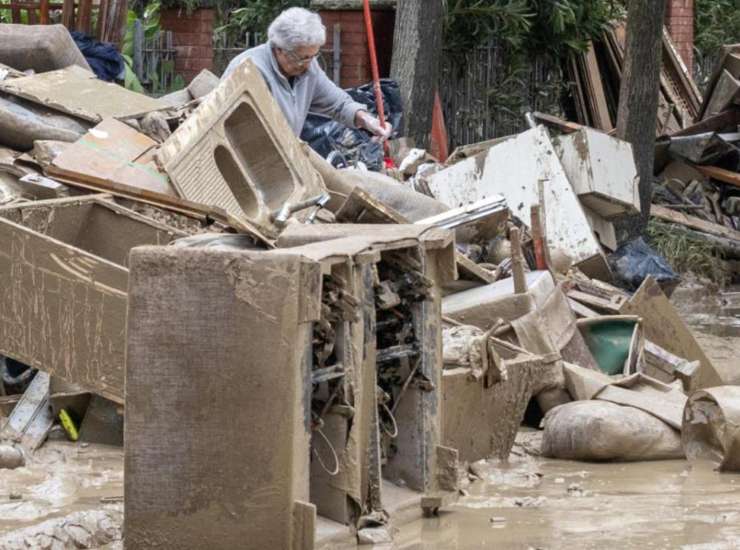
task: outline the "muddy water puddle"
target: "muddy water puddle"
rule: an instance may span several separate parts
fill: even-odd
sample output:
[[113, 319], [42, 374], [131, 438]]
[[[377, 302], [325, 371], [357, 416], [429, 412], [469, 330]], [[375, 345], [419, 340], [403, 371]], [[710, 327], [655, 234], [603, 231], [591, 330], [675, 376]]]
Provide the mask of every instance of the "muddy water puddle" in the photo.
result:
[[84, 510], [99, 509], [109, 504], [121, 503], [123, 492], [123, 449], [99, 445], [88, 445], [54, 441], [48, 441], [36, 452], [26, 466], [12, 470], [0, 470], [0, 536], [10, 531], [39, 523], [45, 520]]
[[684, 461], [669, 461], [616, 464], [591, 464], [518, 456], [507, 465], [488, 462], [475, 468], [482, 479], [474, 483], [456, 505], [440, 513], [438, 518], [422, 520], [401, 528], [397, 534], [394, 548], [407, 549], [459, 550], [484, 548], [509, 549], [548, 548], [682, 548], [696, 550], [740, 547], [740, 475], [716, 473], [708, 463], [690, 464]]

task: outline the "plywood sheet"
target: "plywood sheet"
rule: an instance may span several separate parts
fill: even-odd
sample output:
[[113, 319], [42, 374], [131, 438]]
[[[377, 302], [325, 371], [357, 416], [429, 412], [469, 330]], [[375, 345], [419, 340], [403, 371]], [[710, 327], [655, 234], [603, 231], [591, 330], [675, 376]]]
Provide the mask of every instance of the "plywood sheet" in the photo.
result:
[[625, 304], [620, 313], [625, 314], [637, 315], [642, 318], [645, 338], [664, 348], [674, 354], [689, 361], [700, 360], [701, 366], [697, 376], [696, 388], [703, 388], [721, 385], [723, 380], [694, 337], [690, 330], [652, 277], [648, 277], [629, 301]]
[[0, 90], [5, 92], [80, 118], [96, 123], [108, 117], [126, 117], [145, 113], [165, 107], [159, 100], [126, 89], [116, 84], [100, 80], [92, 73], [77, 66], [71, 66], [66, 68], [0, 82]]
[[91, 180], [116, 183], [158, 193], [176, 196], [167, 176], [159, 171], [152, 160], [147, 161], [145, 154], [158, 145], [153, 140], [127, 125], [109, 117], [92, 129], [80, 139], [66, 148], [52, 161], [52, 166], [66, 175], [78, 175]]

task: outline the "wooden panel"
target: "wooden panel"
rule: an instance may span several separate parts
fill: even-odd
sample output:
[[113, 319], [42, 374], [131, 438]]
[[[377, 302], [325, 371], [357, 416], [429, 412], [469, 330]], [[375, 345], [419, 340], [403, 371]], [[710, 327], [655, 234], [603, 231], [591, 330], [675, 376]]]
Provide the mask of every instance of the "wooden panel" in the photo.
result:
[[0, 290], [0, 353], [93, 390], [119, 403], [123, 402], [124, 363], [127, 273], [124, 268], [0, 218], [0, 272], [5, 282]]

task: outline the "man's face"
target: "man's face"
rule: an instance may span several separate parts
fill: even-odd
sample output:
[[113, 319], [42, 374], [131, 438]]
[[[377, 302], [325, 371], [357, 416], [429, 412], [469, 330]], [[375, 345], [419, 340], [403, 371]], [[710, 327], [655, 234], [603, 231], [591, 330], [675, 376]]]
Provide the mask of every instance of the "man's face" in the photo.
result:
[[307, 71], [312, 61], [319, 55], [320, 46], [308, 46], [300, 46], [292, 50], [284, 50], [280, 48], [275, 48], [275, 55], [281, 70], [285, 76], [290, 77], [299, 76]]

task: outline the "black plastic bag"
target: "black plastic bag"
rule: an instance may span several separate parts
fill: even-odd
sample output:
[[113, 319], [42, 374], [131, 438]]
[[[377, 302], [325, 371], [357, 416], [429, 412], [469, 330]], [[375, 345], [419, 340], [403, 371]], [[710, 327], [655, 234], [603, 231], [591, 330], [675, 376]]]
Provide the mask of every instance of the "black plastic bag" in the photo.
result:
[[[310, 145], [316, 152], [329, 161], [336, 167], [350, 166], [362, 162], [369, 170], [378, 171], [382, 170], [384, 159], [383, 148], [380, 143], [372, 140], [372, 135], [364, 130], [347, 127], [325, 116], [309, 113], [300, 137]], [[383, 96], [386, 121], [391, 124], [394, 134], [401, 128], [403, 119], [400, 91], [398, 83], [390, 79], [381, 79], [381, 89]], [[346, 90], [354, 100], [367, 106], [368, 112], [377, 116], [373, 84], [369, 83], [360, 87]]]
[[651, 275], [661, 287], [670, 287], [678, 283], [679, 277], [670, 266], [667, 261], [647, 244], [641, 236], [624, 244], [610, 256], [609, 260], [615, 276], [620, 283], [629, 290], [636, 290], [647, 276]]
[[98, 78], [105, 81], [112, 81], [119, 77], [123, 72], [125, 67], [123, 58], [116, 48], [113, 44], [100, 42], [88, 36], [81, 32], [74, 31], [70, 34], [93, 71]]

